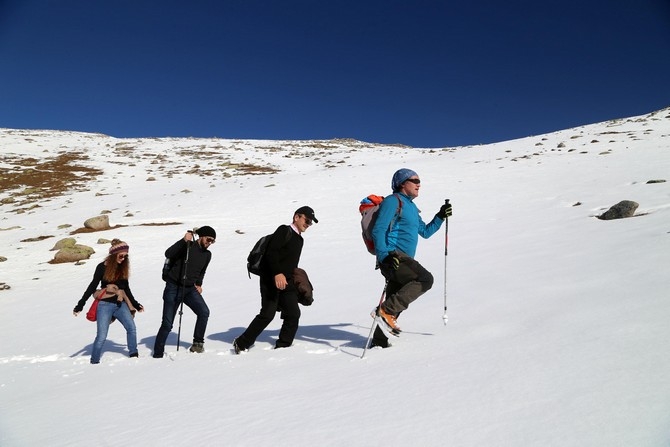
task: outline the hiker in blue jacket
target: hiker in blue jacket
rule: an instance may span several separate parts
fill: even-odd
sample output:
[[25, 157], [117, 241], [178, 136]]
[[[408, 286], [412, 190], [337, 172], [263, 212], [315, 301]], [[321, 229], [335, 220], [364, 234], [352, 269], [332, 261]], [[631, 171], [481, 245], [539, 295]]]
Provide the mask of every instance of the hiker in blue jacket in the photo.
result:
[[[446, 218], [452, 214], [451, 204], [444, 204], [429, 223], [425, 223], [421, 218], [419, 210], [413, 201], [418, 196], [421, 185], [419, 177], [415, 171], [404, 168], [395, 172], [391, 183], [393, 194], [386, 197], [381, 203], [372, 232], [377, 260], [382, 274], [387, 281], [386, 298], [379, 308], [378, 313], [388, 332], [399, 334], [401, 330], [397, 324], [397, 317], [416, 299], [431, 288], [434, 280], [432, 274], [414, 259], [419, 236], [428, 238], [437, 232]], [[382, 329], [377, 326], [370, 347], [379, 346], [384, 348], [389, 346], [387, 337]]]

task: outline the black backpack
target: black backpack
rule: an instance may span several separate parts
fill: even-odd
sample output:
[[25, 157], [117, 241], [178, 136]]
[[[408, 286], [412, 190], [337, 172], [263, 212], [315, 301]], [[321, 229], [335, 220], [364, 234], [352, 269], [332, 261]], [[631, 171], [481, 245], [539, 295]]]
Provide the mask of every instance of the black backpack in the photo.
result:
[[[163, 265], [162, 272], [162, 280], [167, 282], [167, 281], [169, 277], [169, 272], [174, 265], [180, 257], [180, 255], [178, 255], [178, 256], [174, 258], [170, 258], [166, 257]], [[187, 250], [191, 249], [190, 248], [189, 243], [187, 243]], [[180, 272], [180, 276], [181, 274], [183, 272]]]
[[174, 260], [166, 257], [165, 260], [162, 270], [162, 277], [163, 281], [167, 281], [169, 272], [171, 268], [174, 263]]
[[[251, 278], [251, 274], [260, 276], [263, 257], [267, 249], [267, 246], [272, 238], [273, 234], [269, 234], [260, 238], [254, 245], [247, 258], [247, 269], [249, 278]], [[292, 231], [289, 227], [286, 234], [285, 243], [289, 240]]]

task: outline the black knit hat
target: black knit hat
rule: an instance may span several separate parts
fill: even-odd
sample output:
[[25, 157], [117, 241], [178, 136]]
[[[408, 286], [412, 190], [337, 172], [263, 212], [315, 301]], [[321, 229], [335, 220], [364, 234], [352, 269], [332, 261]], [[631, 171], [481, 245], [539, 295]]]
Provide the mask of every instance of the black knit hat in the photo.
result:
[[215, 239], [216, 239], [216, 233], [214, 229], [212, 227], [208, 226], [205, 226], [201, 227], [196, 230], [196, 234], [200, 237], [211, 237]]

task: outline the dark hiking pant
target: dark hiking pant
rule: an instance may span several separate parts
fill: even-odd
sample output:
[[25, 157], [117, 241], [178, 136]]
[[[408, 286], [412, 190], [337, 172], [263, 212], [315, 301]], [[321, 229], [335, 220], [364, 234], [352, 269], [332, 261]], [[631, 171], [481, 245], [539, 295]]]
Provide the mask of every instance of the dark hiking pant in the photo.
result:
[[242, 349], [247, 349], [254, 344], [257, 338], [273, 320], [277, 312], [281, 311], [281, 317], [283, 321], [275, 347], [279, 348], [291, 346], [298, 330], [301, 313], [298, 303], [298, 295], [291, 281], [285, 290], [278, 290], [274, 285], [274, 280], [264, 280], [262, 277], [260, 281], [261, 303], [261, 308], [259, 313], [252, 321], [244, 333], [237, 338], [237, 344]]
[[[397, 317], [414, 301], [420, 296], [432, 288], [434, 280], [433, 275], [422, 266], [414, 259], [406, 255], [401, 255], [399, 268], [395, 270], [383, 264], [379, 265], [382, 274], [388, 282], [386, 290], [386, 297], [383, 304], [385, 310]], [[388, 339], [383, 333], [379, 327], [376, 327], [373, 337], [373, 343], [383, 346], [387, 345]]]

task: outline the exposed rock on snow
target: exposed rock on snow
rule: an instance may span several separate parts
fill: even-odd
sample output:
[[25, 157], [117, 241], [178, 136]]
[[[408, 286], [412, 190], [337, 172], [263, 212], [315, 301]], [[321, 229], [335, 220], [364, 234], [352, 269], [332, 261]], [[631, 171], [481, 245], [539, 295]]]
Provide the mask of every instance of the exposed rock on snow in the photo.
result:
[[635, 211], [639, 205], [637, 202], [626, 200], [624, 200], [611, 207], [611, 208], [601, 215], [597, 217], [602, 220], [610, 220], [617, 219], [626, 218], [634, 216]]
[[90, 229], [97, 231], [101, 231], [110, 229], [109, 219], [109, 215], [101, 215], [87, 219], [84, 223], [84, 227]]

